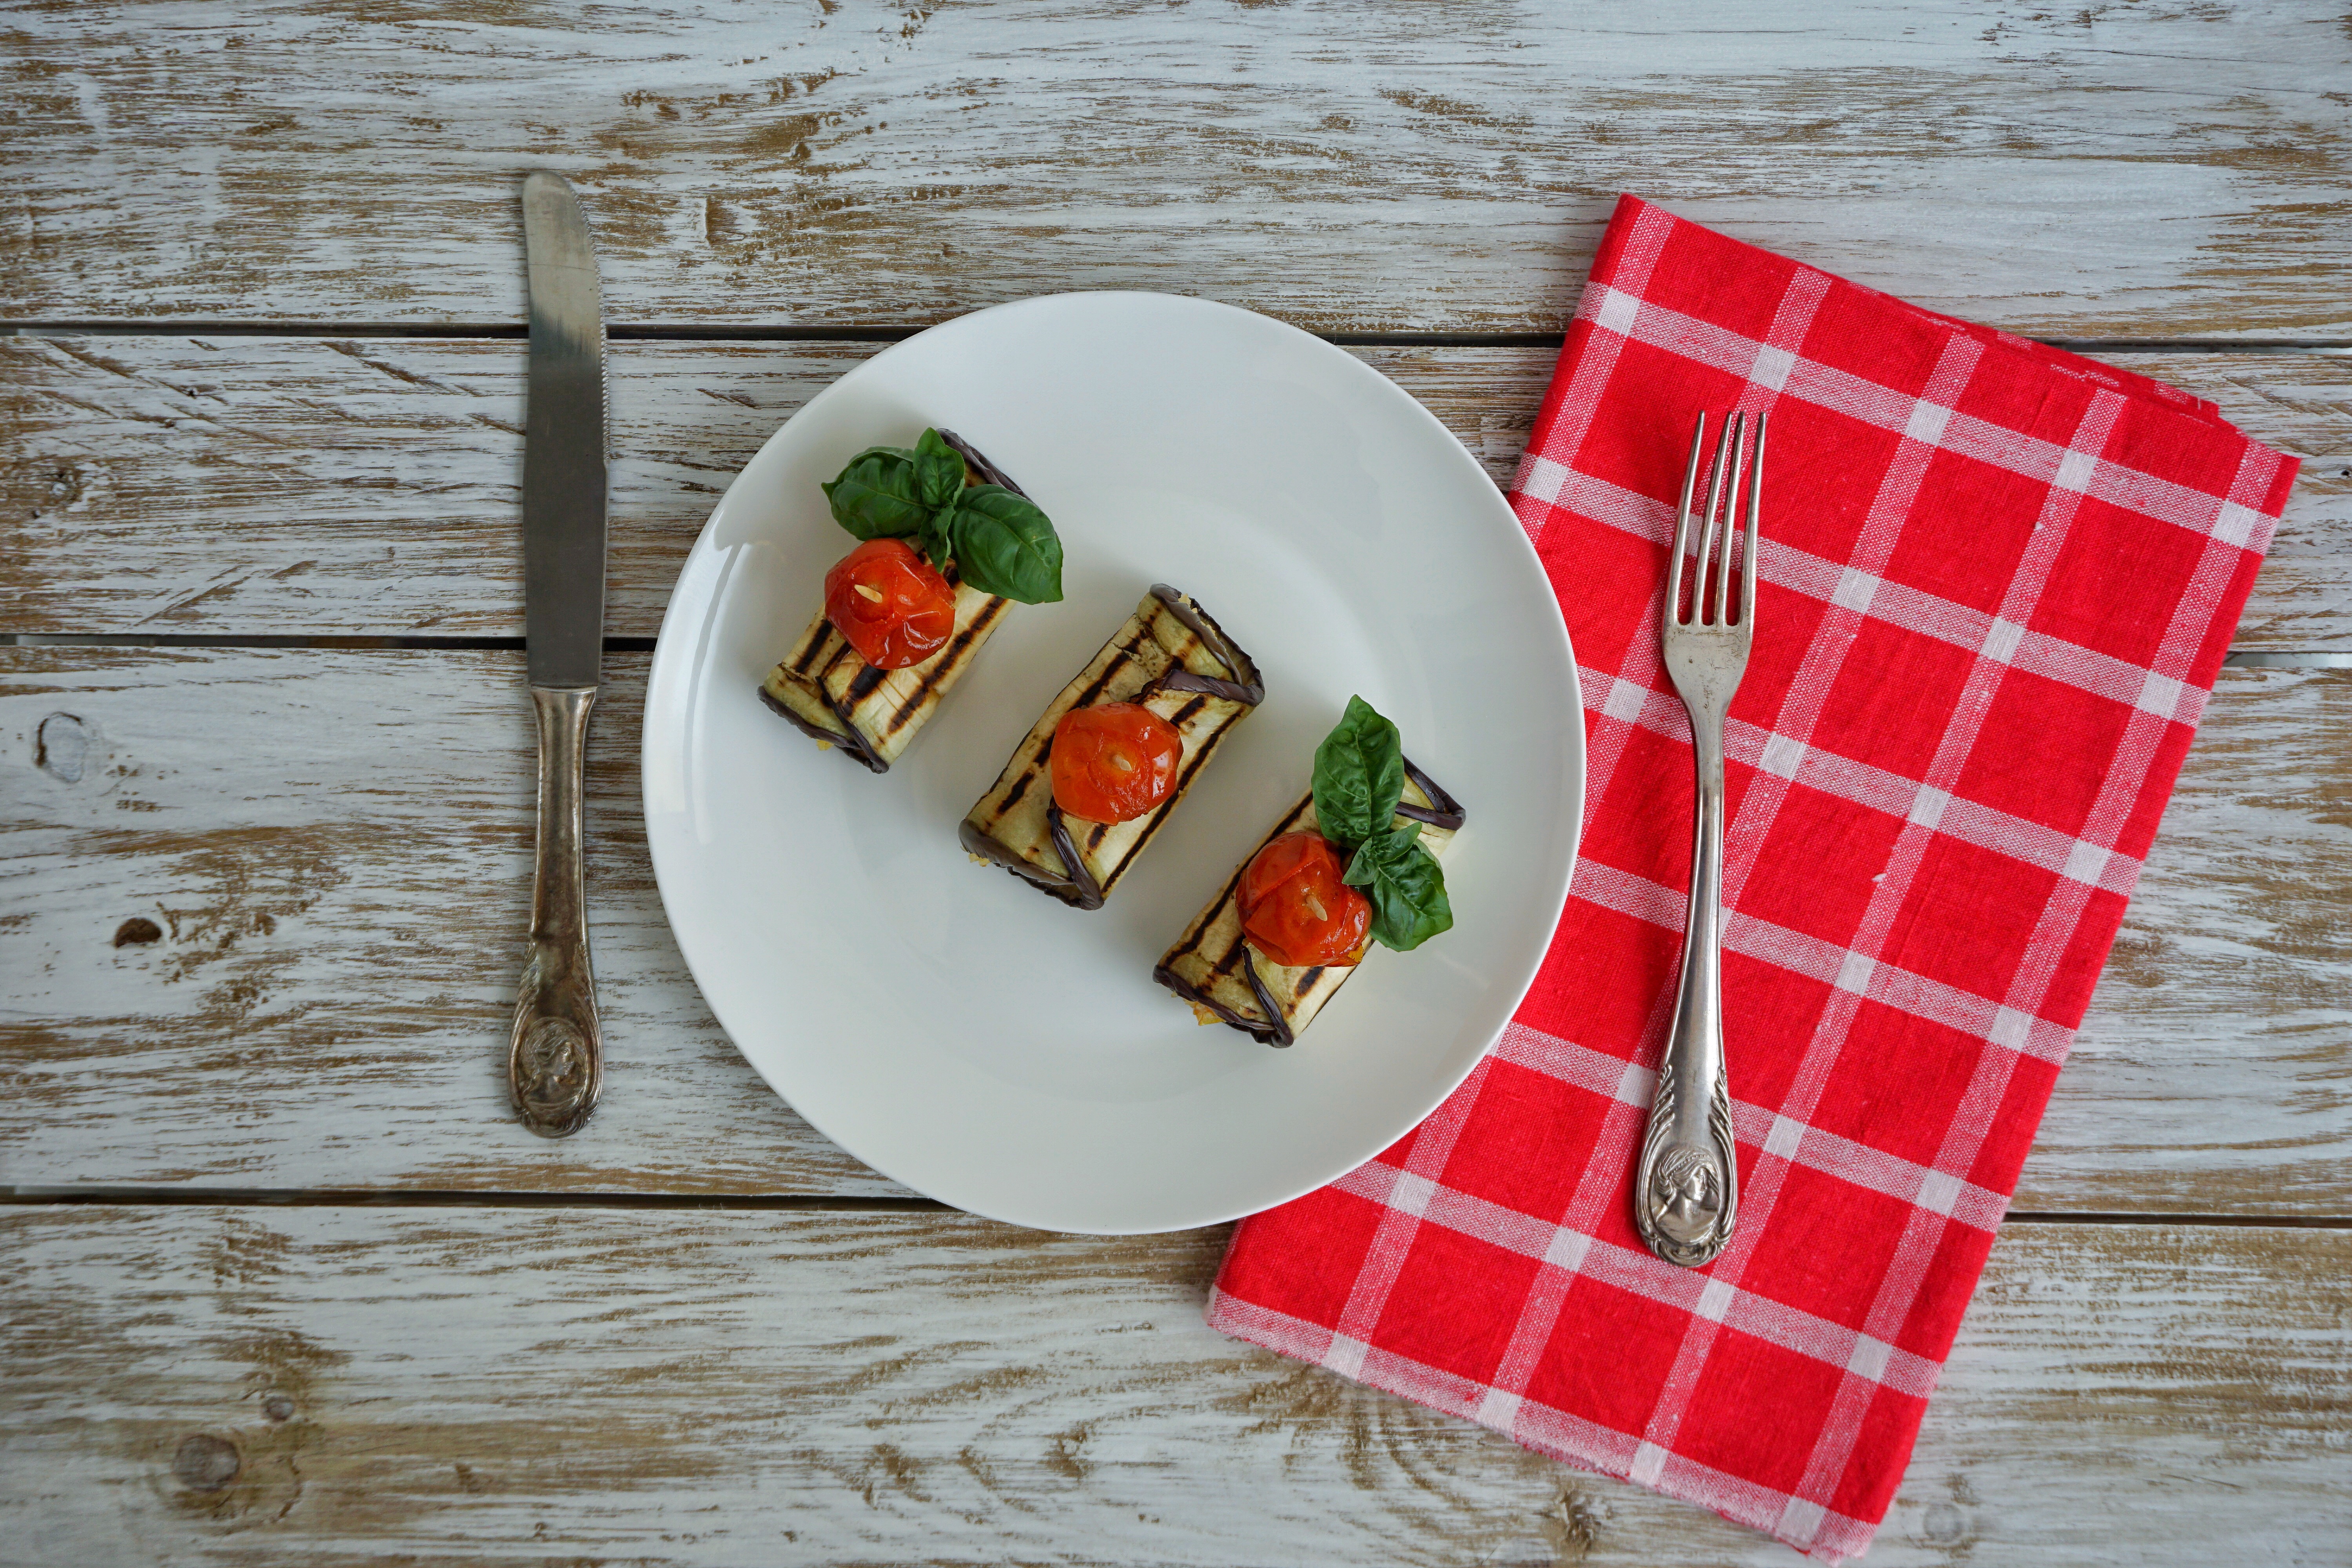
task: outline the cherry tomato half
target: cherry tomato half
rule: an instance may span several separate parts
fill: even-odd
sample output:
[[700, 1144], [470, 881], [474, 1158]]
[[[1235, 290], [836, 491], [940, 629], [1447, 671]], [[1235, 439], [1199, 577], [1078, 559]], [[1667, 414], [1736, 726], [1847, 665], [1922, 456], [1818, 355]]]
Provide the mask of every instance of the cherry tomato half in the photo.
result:
[[1066, 815], [1098, 823], [1124, 822], [1144, 815], [1164, 802], [1173, 790], [1181, 756], [1181, 737], [1170, 722], [1134, 702], [1114, 702], [1071, 710], [1058, 721], [1050, 751], [1054, 797]]
[[1244, 937], [1270, 961], [1287, 967], [1349, 966], [1361, 960], [1368, 942], [1371, 908], [1364, 894], [1342, 881], [1343, 866], [1334, 847], [1317, 831], [1302, 830], [1277, 837], [1255, 856], [1241, 878], [1237, 896]]
[[954, 633], [955, 594], [943, 576], [902, 539], [882, 538], [861, 542], [829, 571], [825, 579], [825, 616], [868, 664], [880, 668], [904, 668], [924, 661], [944, 647]]

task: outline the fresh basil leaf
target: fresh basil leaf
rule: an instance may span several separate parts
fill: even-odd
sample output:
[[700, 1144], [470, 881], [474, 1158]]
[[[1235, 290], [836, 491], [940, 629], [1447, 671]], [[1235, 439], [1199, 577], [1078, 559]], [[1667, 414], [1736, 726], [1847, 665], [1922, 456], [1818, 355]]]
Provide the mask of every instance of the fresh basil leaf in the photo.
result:
[[1373, 911], [1370, 935], [1392, 950], [1410, 951], [1423, 942], [1450, 929], [1454, 922], [1439, 862], [1419, 837], [1420, 824], [1410, 823], [1364, 840], [1342, 876], [1345, 883], [1365, 889]]
[[902, 448], [874, 447], [854, 458], [835, 480], [822, 485], [836, 522], [859, 540], [917, 535], [930, 513], [917, 492], [917, 454]]
[[952, 552], [962, 580], [987, 593], [1027, 604], [1055, 602], [1062, 598], [1062, 546], [1048, 518], [1028, 500], [1000, 486], [985, 484], [966, 489], [956, 508], [951, 523]]
[[945, 571], [953, 553], [953, 524], [955, 510], [952, 501], [948, 508], [929, 512], [915, 538], [916, 544], [935, 569]]
[[1318, 828], [1325, 837], [1347, 850], [1389, 830], [1405, 783], [1400, 736], [1396, 727], [1357, 696], [1351, 696], [1343, 718], [1316, 750], [1312, 787]]
[[915, 450], [916, 496], [923, 504], [939, 511], [951, 508], [966, 484], [967, 468], [963, 456], [949, 445], [934, 427], [924, 431]]

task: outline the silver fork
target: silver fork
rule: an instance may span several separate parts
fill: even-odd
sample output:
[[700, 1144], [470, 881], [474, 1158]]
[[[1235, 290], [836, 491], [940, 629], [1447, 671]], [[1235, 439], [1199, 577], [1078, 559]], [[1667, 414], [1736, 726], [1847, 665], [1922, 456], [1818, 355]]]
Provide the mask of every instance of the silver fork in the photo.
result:
[[[1682, 1267], [1701, 1267], [1716, 1259], [1731, 1237], [1737, 1212], [1737, 1166], [1730, 1119], [1720, 979], [1721, 869], [1724, 826], [1724, 733], [1728, 705], [1743, 676], [1751, 644], [1766, 415], [1729, 415], [1711, 461], [1690, 591], [1690, 615], [1683, 617], [1683, 572], [1691, 530], [1693, 499], [1705, 447], [1706, 415], [1699, 415], [1678, 510], [1661, 630], [1664, 662], [1688, 711], [1696, 760], [1697, 794], [1695, 843], [1678, 998], [1634, 1183], [1634, 1207], [1639, 1234], [1657, 1257]], [[1738, 563], [1741, 586], [1736, 620], [1727, 617], [1737, 507], [1745, 516]], [[1752, 426], [1753, 457], [1744, 448]]]

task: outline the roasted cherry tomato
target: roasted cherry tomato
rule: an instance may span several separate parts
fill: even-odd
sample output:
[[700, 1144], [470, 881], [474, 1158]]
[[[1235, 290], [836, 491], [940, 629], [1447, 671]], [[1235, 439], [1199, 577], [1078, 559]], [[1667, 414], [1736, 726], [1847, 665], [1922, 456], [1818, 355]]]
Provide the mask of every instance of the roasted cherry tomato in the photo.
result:
[[1303, 830], [1279, 836], [1259, 851], [1244, 869], [1236, 893], [1244, 935], [1265, 958], [1286, 967], [1347, 966], [1360, 961], [1368, 942], [1371, 909], [1364, 894], [1342, 881], [1343, 867], [1336, 848], [1317, 831]]
[[903, 668], [921, 662], [945, 647], [955, 630], [954, 591], [940, 574], [902, 539], [884, 538], [862, 542], [828, 571], [825, 580], [825, 616], [868, 664], [880, 668]]
[[1181, 756], [1181, 737], [1170, 722], [1134, 702], [1114, 702], [1071, 710], [1058, 721], [1050, 751], [1054, 797], [1066, 814], [1096, 823], [1117, 823], [1139, 817], [1164, 802], [1173, 791]]

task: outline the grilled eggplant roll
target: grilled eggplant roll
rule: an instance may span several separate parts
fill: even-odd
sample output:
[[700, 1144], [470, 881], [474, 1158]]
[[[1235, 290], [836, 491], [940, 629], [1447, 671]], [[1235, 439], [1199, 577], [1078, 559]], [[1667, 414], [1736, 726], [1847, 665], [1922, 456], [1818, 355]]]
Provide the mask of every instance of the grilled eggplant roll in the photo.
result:
[[[903, 668], [887, 669], [869, 665], [820, 609], [789, 653], [762, 681], [759, 693], [766, 705], [823, 744], [835, 745], [876, 773], [886, 773], [974, 659], [1013, 602], [962, 584], [951, 566], [944, 574], [954, 590], [954, 629], [946, 645], [928, 659]], [[968, 487], [990, 482], [1025, 497], [1025, 492], [950, 431], [940, 434], [966, 461]]]
[[[1285, 816], [1242, 860], [1219, 894], [1191, 923], [1154, 969], [1154, 979], [1191, 1004], [1202, 1025], [1224, 1023], [1274, 1047], [1289, 1047], [1358, 966], [1287, 967], [1257, 955], [1243, 935], [1238, 891], [1244, 872], [1265, 847], [1283, 835], [1319, 826], [1311, 793]], [[1420, 823], [1420, 841], [1440, 858], [1465, 819], [1462, 805], [1407, 759], [1403, 796], [1391, 823]]]
[[[997, 781], [961, 825], [961, 840], [971, 857], [1001, 865], [1041, 889], [1081, 910], [1097, 910], [1219, 746], [1225, 732], [1263, 701], [1264, 685], [1255, 664], [1192, 599], [1165, 584], [1155, 584], [1126, 623], [1053, 702], [1016, 750]], [[1074, 709], [1112, 702], [1139, 704], [1172, 726], [1182, 744], [1173, 791], [1159, 805], [1128, 822], [1098, 823], [1066, 817], [1055, 799], [1050, 758], [1057, 725]]]

